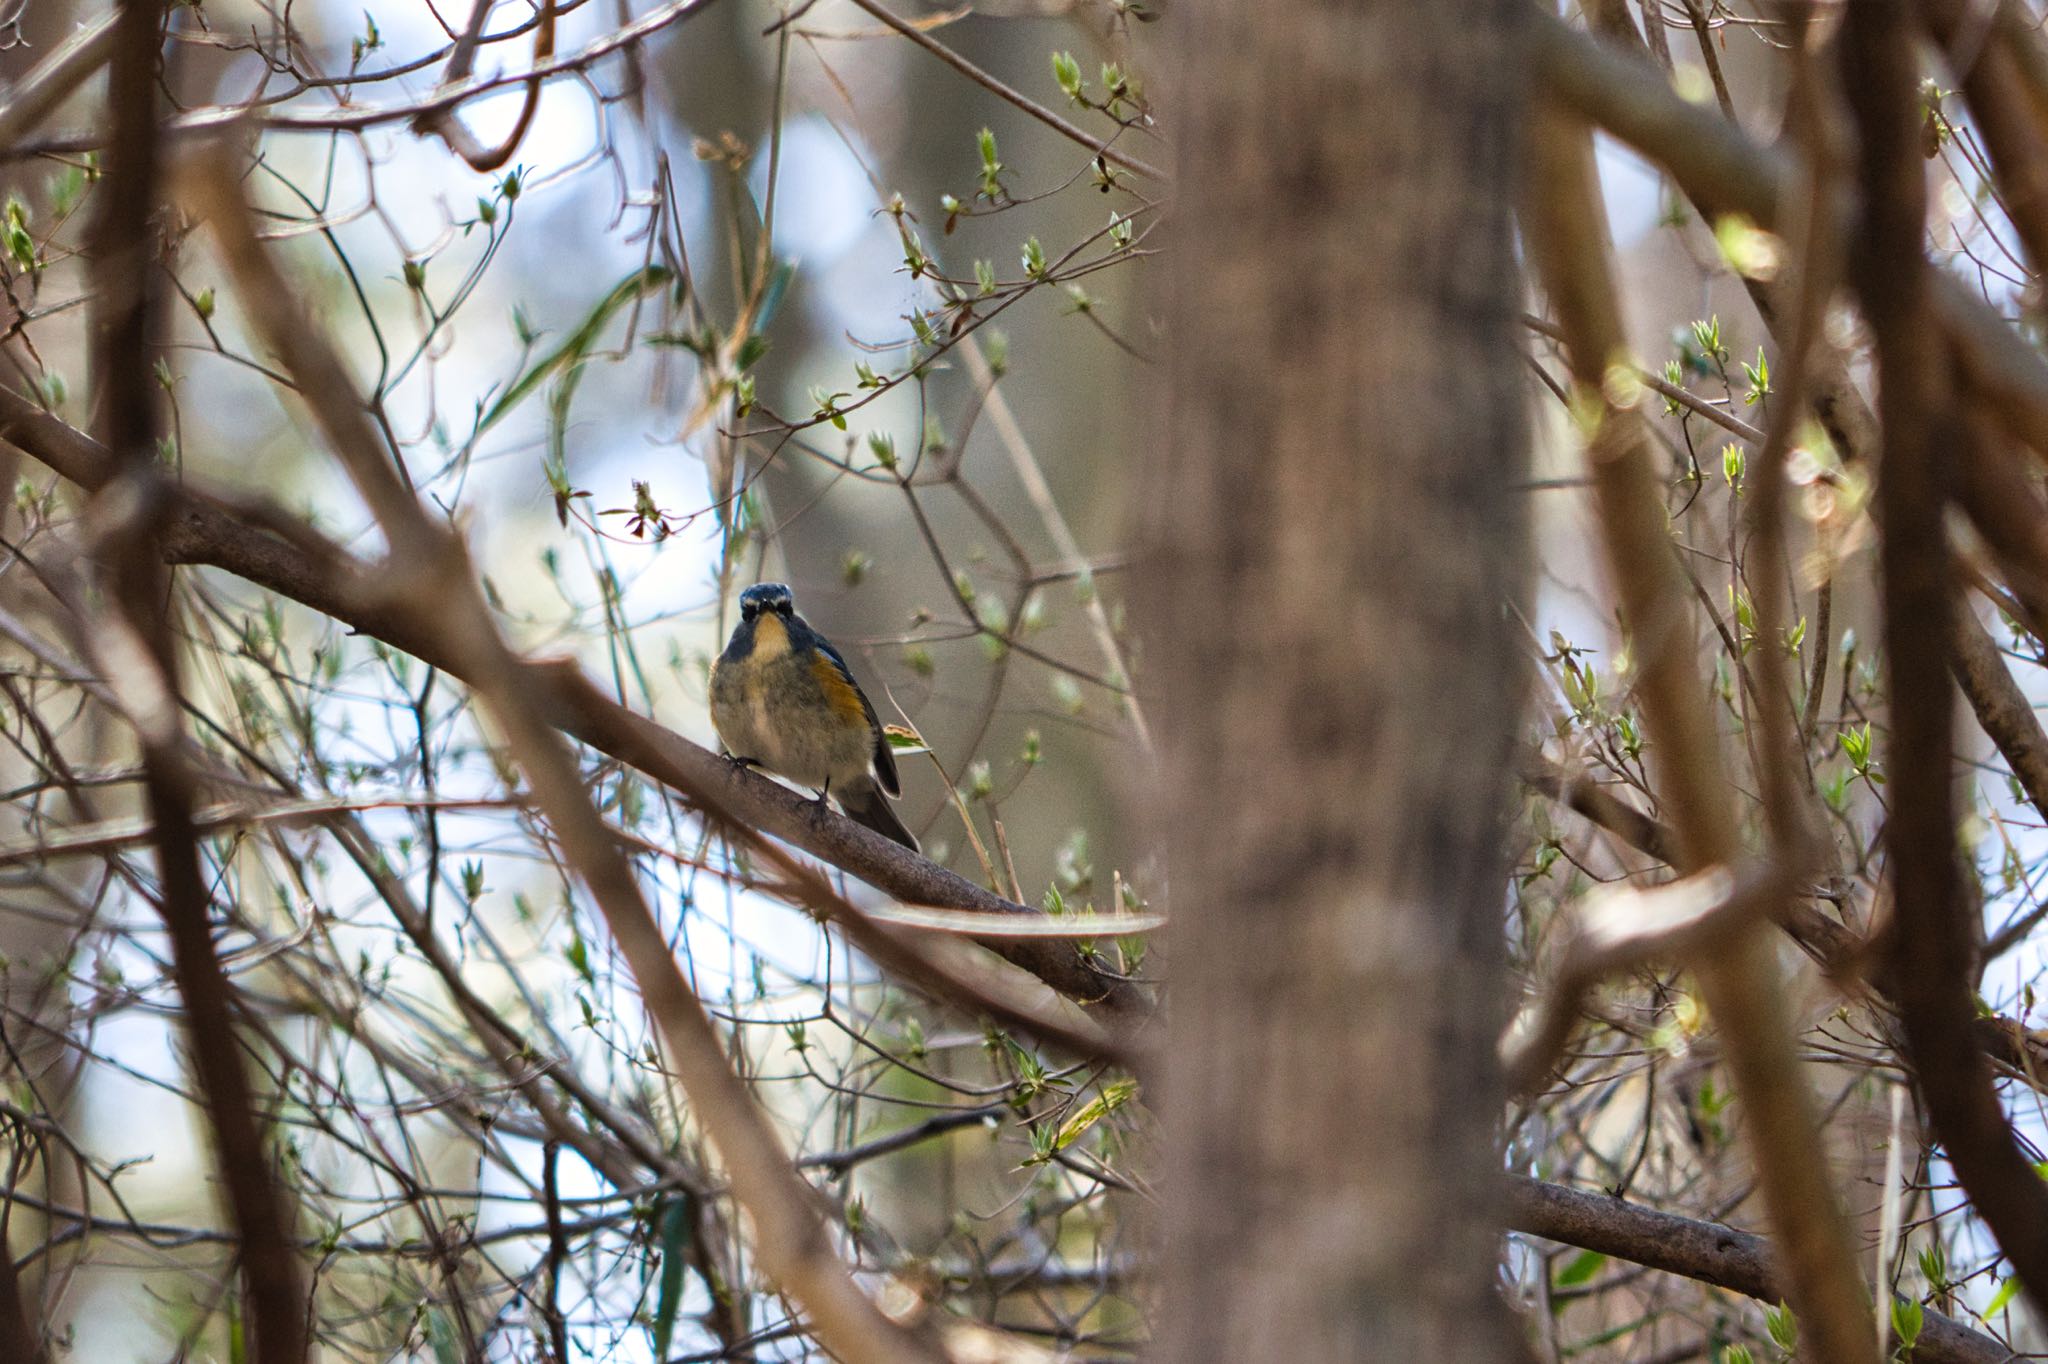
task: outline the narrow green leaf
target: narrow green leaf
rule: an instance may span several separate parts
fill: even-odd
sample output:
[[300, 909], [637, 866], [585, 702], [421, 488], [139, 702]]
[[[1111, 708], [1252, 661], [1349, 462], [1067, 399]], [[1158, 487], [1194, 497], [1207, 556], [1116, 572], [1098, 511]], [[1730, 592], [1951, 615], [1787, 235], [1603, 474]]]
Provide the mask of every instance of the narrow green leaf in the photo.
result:
[[765, 330], [777, 314], [798, 267], [794, 261], [785, 259], [775, 262], [765, 288], [762, 300], [753, 323], [754, 330], [759, 331]]
[[460, 1364], [462, 1354], [456, 1336], [456, 1332], [445, 1310], [435, 1307], [428, 1310], [425, 1317], [426, 1333], [437, 1364]]
[[1128, 1102], [1137, 1092], [1136, 1079], [1124, 1078], [1105, 1085], [1097, 1096], [1071, 1116], [1060, 1128], [1054, 1142], [1054, 1150], [1064, 1150], [1096, 1123]]
[[650, 265], [626, 277], [607, 294], [560, 345], [532, 365], [493, 405], [477, 428], [480, 435], [492, 427], [547, 380], [579, 366], [594, 346], [606, 324], [622, 309], [639, 298], [668, 284], [673, 273], [664, 266]]
[[683, 1197], [671, 1196], [662, 1204], [658, 1224], [661, 1251], [660, 1276], [653, 1326], [654, 1356], [658, 1360], [667, 1358], [677, 1315], [682, 1300], [684, 1260], [690, 1232], [687, 1203]]

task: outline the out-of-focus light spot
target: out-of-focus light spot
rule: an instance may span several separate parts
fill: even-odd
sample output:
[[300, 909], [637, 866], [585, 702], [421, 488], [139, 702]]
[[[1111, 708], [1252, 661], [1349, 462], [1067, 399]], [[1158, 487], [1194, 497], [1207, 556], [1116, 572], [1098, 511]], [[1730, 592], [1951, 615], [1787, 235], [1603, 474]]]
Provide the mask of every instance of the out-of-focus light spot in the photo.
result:
[[1607, 206], [1611, 231], [1618, 246], [1626, 248], [1657, 225], [1662, 211], [1662, 179], [1648, 163], [1605, 136], [1599, 136], [1595, 144], [1596, 162], [1602, 190]]
[[[775, 251], [821, 265], [828, 265], [851, 247], [869, 221], [876, 204], [875, 190], [854, 154], [831, 125], [821, 118], [807, 117], [787, 121], [782, 134], [773, 226]], [[765, 141], [757, 152], [749, 181], [757, 199], [766, 206], [769, 150]]]
[[[534, 116], [512, 160], [542, 175], [567, 165], [591, 153], [599, 132], [589, 91], [574, 83], [558, 81], [546, 85]], [[461, 116], [479, 143], [496, 149], [513, 132], [527, 95], [523, 87], [510, 87], [479, 98], [462, 106]]]

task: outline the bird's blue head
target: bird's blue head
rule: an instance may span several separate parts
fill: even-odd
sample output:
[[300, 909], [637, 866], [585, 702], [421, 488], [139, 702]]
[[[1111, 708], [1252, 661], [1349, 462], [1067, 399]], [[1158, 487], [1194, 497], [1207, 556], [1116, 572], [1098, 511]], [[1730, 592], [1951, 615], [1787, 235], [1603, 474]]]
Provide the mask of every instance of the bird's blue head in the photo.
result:
[[765, 612], [777, 614], [785, 618], [791, 617], [794, 612], [793, 596], [789, 587], [781, 583], [762, 583], [745, 589], [739, 599], [742, 622], [751, 621]]

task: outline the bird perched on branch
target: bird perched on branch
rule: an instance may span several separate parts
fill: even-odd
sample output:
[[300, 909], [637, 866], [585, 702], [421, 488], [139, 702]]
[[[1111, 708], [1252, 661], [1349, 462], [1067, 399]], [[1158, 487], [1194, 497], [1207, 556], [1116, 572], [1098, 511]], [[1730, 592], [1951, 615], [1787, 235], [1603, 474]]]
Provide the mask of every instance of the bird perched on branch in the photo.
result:
[[710, 710], [714, 727], [732, 760], [774, 773], [835, 798], [848, 817], [916, 852], [920, 846], [889, 804], [901, 789], [893, 754], [873, 707], [836, 649], [796, 614], [791, 589], [782, 583], [763, 583], [746, 589], [740, 596], [741, 619], [710, 675]]

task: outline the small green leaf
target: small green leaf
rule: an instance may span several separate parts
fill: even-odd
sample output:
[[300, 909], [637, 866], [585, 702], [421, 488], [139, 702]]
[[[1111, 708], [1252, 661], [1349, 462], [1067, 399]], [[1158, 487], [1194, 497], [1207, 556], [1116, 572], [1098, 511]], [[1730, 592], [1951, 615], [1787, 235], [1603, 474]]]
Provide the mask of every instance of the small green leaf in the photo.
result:
[[753, 325], [756, 330], [765, 330], [779, 311], [796, 272], [796, 263], [791, 260], [778, 260], [772, 269]]
[[913, 729], [900, 725], [892, 724], [884, 727], [883, 736], [894, 754], [916, 754], [930, 751], [922, 736]]
[[1892, 1322], [1894, 1331], [1905, 1350], [1910, 1352], [1917, 1342], [1924, 1324], [1924, 1310], [1918, 1299], [1895, 1298], [1892, 1308]]
[[1798, 1335], [1797, 1319], [1788, 1304], [1782, 1302], [1775, 1307], [1765, 1309], [1765, 1318], [1767, 1330], [1774, 1344], [1789, 1355], [1796, 1351]]
[[455, 1329], [447, 1312], [439, 1307], [429, 1308], [425, 1316], [426, 1333], [437, 1364], [457, 1364], [463, 1358]]
[[1075, 104], [1085, 104], [1086, 100], [1078, 61], [1067, 51], [1053, 53], [1051, 59], [1053, 74], [1057, 85]]

